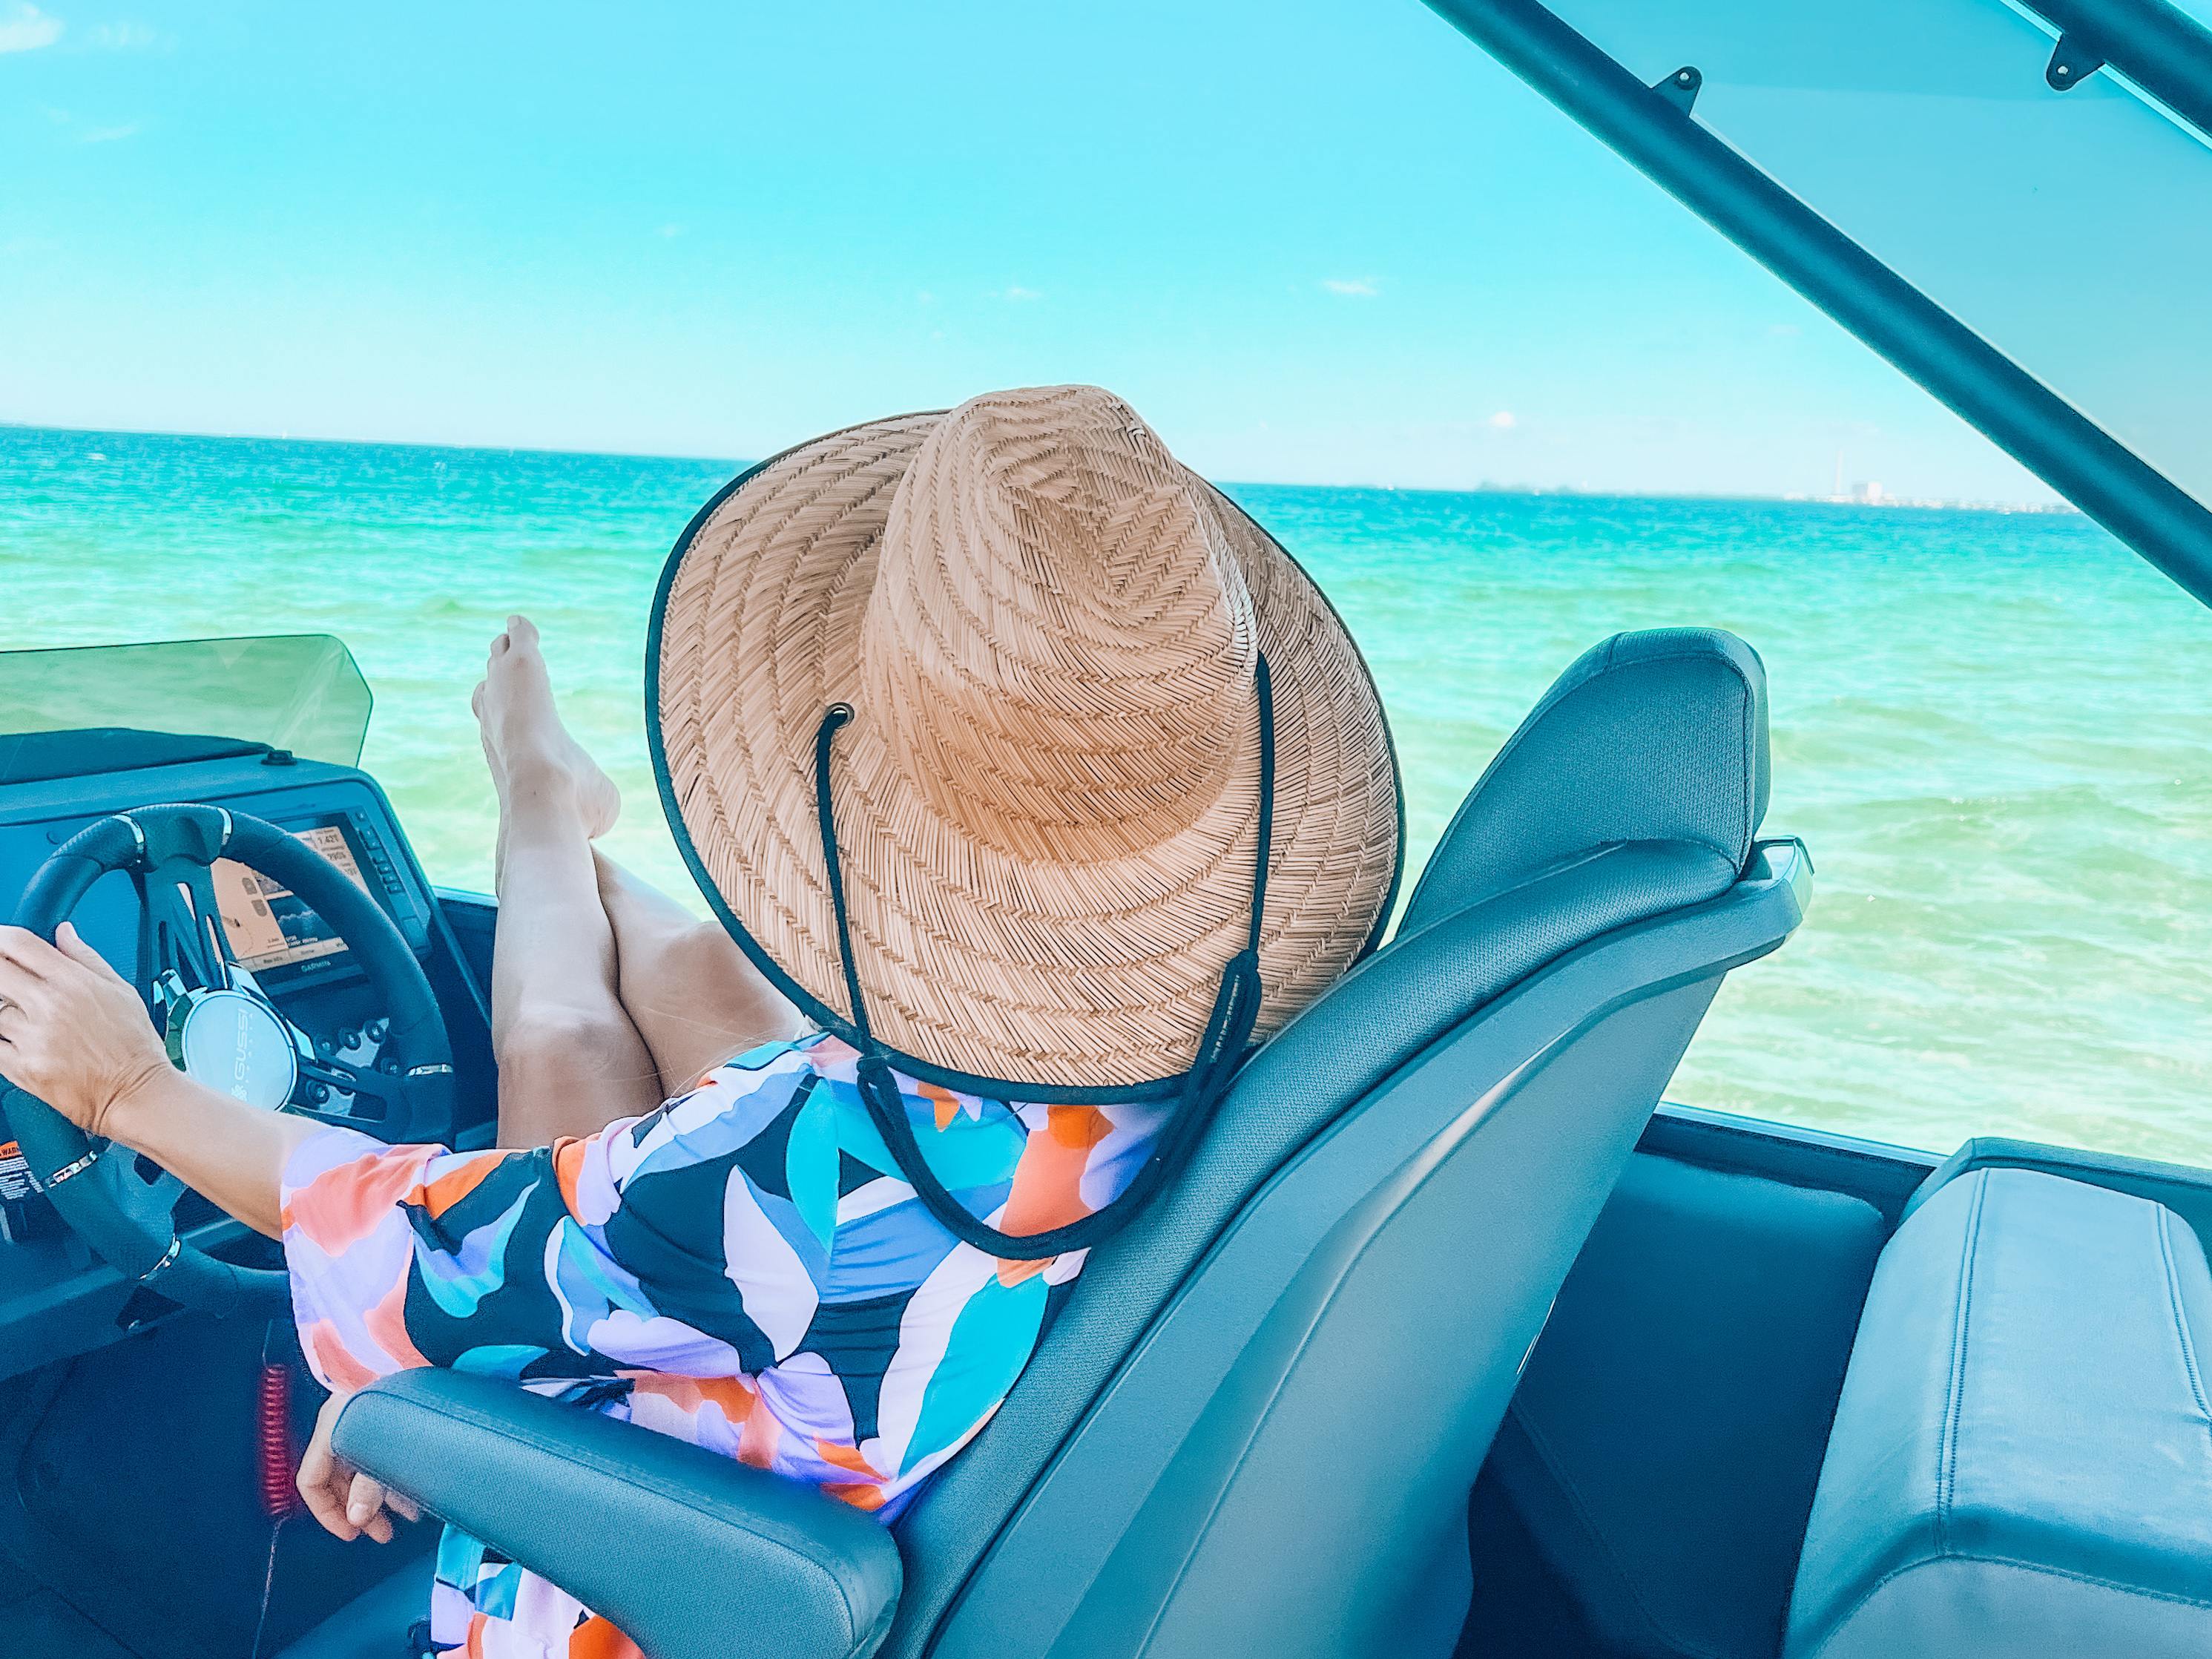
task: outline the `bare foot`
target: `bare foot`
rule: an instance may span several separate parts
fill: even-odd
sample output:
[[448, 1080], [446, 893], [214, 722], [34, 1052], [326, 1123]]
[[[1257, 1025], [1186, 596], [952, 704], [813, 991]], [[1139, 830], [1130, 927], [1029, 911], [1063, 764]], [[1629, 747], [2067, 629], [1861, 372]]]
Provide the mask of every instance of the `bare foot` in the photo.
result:
[[597, 839], [613, 826], [620, 811], [618, 788], [560, 721], [536, 627], [524, 617], [512, 616], [506, 630], [491, 642], [485, 678], [471, 700], [501, 807], [502, 827], [518, 791], [532, 799], [561, 799], [574, 805], [589, 838]]

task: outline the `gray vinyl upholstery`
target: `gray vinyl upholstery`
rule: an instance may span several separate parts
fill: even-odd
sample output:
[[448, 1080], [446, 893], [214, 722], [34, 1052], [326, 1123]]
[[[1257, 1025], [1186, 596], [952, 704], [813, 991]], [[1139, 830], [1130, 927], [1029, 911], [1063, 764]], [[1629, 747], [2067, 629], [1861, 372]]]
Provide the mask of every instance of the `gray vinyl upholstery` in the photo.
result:
[[2212, 1415], [2205, 1376], [2212, 1349], [2212, 1282], [2202, 1241], [2173, 1212], [2145, 1199], [2031, 1170], [1982, 1166], [1949, 1180], [1921, 1201], [1883, 1251], [1863, 1317], [1799, 1563], [1784, 1653], [1791, 1659], [1984, 1659], [2048, 1654], [2075, 1659], [2174, 1659], [2212, 1654]]
[[614, 1622], [656, 1659], [723, 1659], [738, 1632], [750, 1659], [854, 1659], [879, 1646], [901, 1586], [899, 1554], [885, 1530], [861, 1512], [767, 1473], [672, 1438], [553, 1402], [498, 1379], [443, 1370], [406, 1370], [356, 1396], [343, 1414], [334, 1444], [361, 1467], [407, 1466], [407, 1489], [432, 1511], [550, 1577]]
[[[1466, 1496], [1543, 1316], [1723, 973], [1780, 944], [1801, 915], [1802, 856], [1753, 851], [1767, 781], [1764, 675], [1749, 648], [1724, 633], [1665, 629], [1611, 640], [1578, 660], [1501, 752], [1439, 845], [1391, 943], [1291, 1023], [1246, 1066], [1180, 1180], [1131, 1231], [1099, 1247], [1006, 1405], [898, 1527], [906, 1582], [884, 1652], [914, 1656], [1445, 1654], [1467, 1604]], [[407, 1457], [397, 1449], [374, 1472], [411, 1489]], [[484, 1476], [509, 1480], [488, 1448]]]
[[1757, 655], [1741, 639], [1717, 630], [1672, 629], [1618, 634], [1588, 651], [1565, 671], [1499, 752], [1467, 798], [1407, 904], [1401, 935], [1542, 869], [1620, 844], [1658, 842], [1709, 851], [1732, 872], [1741, 869], [1768, 805], [1770, 787], [1765, 678]]

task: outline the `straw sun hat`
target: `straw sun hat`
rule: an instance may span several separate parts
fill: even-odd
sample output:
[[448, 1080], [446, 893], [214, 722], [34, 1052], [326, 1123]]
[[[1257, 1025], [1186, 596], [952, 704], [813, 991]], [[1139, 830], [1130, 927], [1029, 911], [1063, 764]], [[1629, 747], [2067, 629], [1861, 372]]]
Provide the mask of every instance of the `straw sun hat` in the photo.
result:
[[813, 440], [749, 471], [710, 501], [679, 538], [656, 596], [648, 656], [648, 726], [668, 819], [701, 886], [741, 945], [805, 1012], [917, 1079], [1004, 1099], [1101, 1103], [1167, 1096], [1206, 1048], [1270, 1032], [1375, 945], [1398, 881], [1402, 818], [1393, 750], [1376, 690], [1352, 639], [1313, 583], [1267, 533], [1178, 462], [1126, 403], [1095, 387], [994, 392], [950, 410], [884, 419]]

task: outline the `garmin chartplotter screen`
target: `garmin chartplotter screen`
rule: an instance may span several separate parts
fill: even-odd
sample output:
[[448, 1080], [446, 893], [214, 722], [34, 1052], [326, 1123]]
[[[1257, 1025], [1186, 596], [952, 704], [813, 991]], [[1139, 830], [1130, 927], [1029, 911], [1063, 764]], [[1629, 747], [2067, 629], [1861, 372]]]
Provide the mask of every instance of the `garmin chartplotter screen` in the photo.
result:
[[[232, 860], [220, 859], [212, 866], [215, 892], [230, 950], [242, 967], [258, 973], [343, 954], [349, 949], [334, 928], [310, 907], [272, 878]], [[367, 892], [368, 886], [343, 830], [335, 823], [310, 825], [290, 833], [326, 859]]]

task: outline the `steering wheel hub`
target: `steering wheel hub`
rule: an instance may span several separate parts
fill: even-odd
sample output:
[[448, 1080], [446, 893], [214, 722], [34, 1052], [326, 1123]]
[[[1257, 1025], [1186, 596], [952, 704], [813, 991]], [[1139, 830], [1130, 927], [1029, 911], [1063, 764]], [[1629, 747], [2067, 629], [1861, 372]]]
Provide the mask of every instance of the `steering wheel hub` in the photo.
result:
[[167, 1003], [166, 1047], [172, 1062], [196, 1081], [254, 1106], [274, 1111], [291, 1102], [300, 1080], [300, 1057], [295, 1030], [257, 991], [239, 988], [202, 988], [178, 991], [161, 999]]

